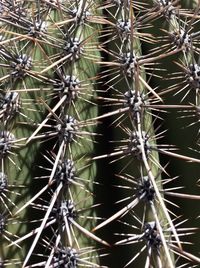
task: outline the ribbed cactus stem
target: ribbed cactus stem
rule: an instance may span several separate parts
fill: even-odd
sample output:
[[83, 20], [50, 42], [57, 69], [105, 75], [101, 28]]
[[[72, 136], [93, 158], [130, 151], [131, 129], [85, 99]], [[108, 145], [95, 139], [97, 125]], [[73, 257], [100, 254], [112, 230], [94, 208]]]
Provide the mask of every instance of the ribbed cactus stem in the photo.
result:
[[[176, 164], [177, 160], [187, 167], [192, 163], [199, 164], [198, 147], [182, 154], [169, 140], [171, 133], [174, 137], [199, 124], [199, 90], [200, 86], [199, 45], [199, 1], [139, 0], [104, 0], [34, 1], [2, 0], [0, 4], [0, 199], [0, 267], [21, 267], [25, 268], [38, 267], [50, 268], [57, 267], [108, 267], [109, 257], [115, 260], [109, 267], [174, 268], [199, 266], [200, 260], [198, 253], [194, 254], [187, 249], [187, 237], [198, 231], [198, 227], [187, 227], [186, 221], [170, 205], [178, 206], [172, 198], [182, 198], [198, 202], [200, 198], [197, 192], [191, 193], [179, 186], [177, 177], [184, 178], [183, 174], [170, 175], [170, 167]], [[181, 114], [178, 121], [175, 114], [168, 132], [166, 129], [167, 117], [176, 110]], [[106, 186], [114, 191], [109, 192], [116, 204], [106, 204], [107, 193], [103, 191]], [[174, 126], [180, 124], [184, 118], [188, 118], [188, 123], [172, 134]], [[192, 133], [186, 138], [188, 147], [192, 147], [195, 142]], [[100, 230], [108, 230], [109, 236], [104, 237]], [[107, 211], [109, 206], [115, 207], [113, 213]], [[117, 236], [110, 237], [116, 225], [118, 229], [114, 231]], [[104, 214], [99, 216], [99, 207], [103, 210]], [[116, 187], [111, 186], [114, 177]], [[117, 187], [119, 196], [114, 195]]]

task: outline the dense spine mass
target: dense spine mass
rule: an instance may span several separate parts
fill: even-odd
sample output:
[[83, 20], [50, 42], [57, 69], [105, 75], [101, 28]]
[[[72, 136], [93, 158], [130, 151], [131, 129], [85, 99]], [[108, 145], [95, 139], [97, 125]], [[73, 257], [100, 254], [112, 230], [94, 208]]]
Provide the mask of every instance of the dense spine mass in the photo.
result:
[[[191, 1], [190, 6], [185, 5], [187, 1], [169, 1], [161, 0], [137, 1], [91, 0], [19, 1], [1, 0], [0, 5], [0, 162], [0, 267], [8, 267], [118, 267], [153, 267], [157, 268], [196, 267], [200, 264], [200, 256], [187, 248], [187, 236], [198, 232], [198, 222], [195, 227], [185, 224], [187, 219], [169, 206], [177, 204], [171, 198], [182, 198], [199, 202], [198, 188], [192, 193], [181, 189], [177, 181], [177, 177], [169, 177], [170, 165], [177, 159], [185, 165], [200, 164], [196, 147], [185, 153], [178, 152], [176, 146], [169, 144], [168, 133], [163, 126], [167, 120], [165, 113], [183, 112], [180, 117], [188, 117], [195, 120], [185, 126], [191, 128], [199, 122], [199, 89], [200, 85], [199, 46], [199, 2]], [[112, 176], [121, 196], [116, 201], [118, 209], [106, 218], [108, 214], [103, 182], [110, 185]], [[113, 223], [118, 229], [116, 238], [104, 237], [97, 230], [105, 228], [111, 235]], [[163, 155], [167, 157], [167, 163], [160, 161]], [[99, 215], [99, 206], [106, 214]], [[115, 248], [119, 249], [120, 254], [115, 254]], [[114, 260], [112, 264], [108, 263], [110, 258]], [[103, 144], [111, 144], [106, 149]], [[111, 140], [105, 140], [109, 136]]]

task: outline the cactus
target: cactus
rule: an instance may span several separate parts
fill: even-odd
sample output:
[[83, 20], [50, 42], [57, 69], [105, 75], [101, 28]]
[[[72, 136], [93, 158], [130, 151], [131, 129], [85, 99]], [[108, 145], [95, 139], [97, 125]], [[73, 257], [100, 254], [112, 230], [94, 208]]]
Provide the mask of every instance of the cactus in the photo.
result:
[[[189, 248], [191, 234], [198, 234], [198, 216], [173, 208], [180, 206], [179, 199], [197, 204], [200, 199], [196, 177], [189, 183], [194, 186], [189, 188], [183, 174], [195, 173], [200, 162], [198, 154], [199, 91], [200, 84], [198, 57], [199, 50], [198, 37], [199, 1], [167, 1], [163, 0], [133, 1], [129, 0], [119, 1], [69, 0], [15, 1], [3, 0], [0, 4], [0, 118], [1, 122], [0, 135], [0, 157], [1, 161], [0, 180], [0, 228], [1, 238], [0, 267], [146, 267], [172, 268], [177, 267], [198, 267], [200, 260], [197, 241], [193, 247], [193, 251]], [[176, 141], [173, 137], [184, 136], [188, 129], [187, 143]], [[171, 169], [174, 165], [177, 170], [181, 166], [187, 169], [176, 174]], [[176, 123], [179, 128], [175, 130]]]

